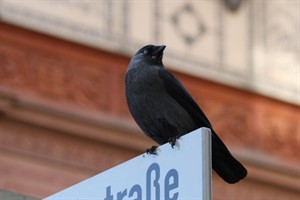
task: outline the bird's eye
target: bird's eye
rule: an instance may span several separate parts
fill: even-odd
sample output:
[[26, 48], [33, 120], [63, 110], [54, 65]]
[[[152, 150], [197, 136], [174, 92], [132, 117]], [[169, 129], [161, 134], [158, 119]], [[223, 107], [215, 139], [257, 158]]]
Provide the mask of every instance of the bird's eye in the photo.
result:
[[145, 55], [149, 52], [145, 49], [143, 52]]

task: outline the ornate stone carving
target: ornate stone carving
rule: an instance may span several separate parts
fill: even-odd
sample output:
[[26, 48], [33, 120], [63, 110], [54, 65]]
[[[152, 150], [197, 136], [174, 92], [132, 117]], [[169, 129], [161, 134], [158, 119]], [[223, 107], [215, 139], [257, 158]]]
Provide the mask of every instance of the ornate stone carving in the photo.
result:
[[[5, 25], [0, 23], [1, 32], [0, 59], [0, 95], [3, 88], [15, 94], [18, 101], [18, 95], [32, 104], [37, 102], [31, 102], [33, 96], [38, 98], [39, 109], [35, 110], [14, 102], [9, 102], [12, 106], [5, 110], [4, 116], [0, 115], [0, 150], [5, 152], [0, 167], [4, 175], [3, 188], [10, 188], [15, 191], [28, 192], [42, 198], [69, 185], [110, 167], [137, 154], [138, 149], [126, 145], [122, 146], [125, 137], [140, 147], [144, 145], [145, 141], [139, 140], [137, 135], [128, 133], [129, 129], [125, 131], [121, 128], [113, 127], [114, 123], [120, 125], [117, 119], [104, 127], [105, 123], [94, 126], [98, 118], [90, 124], [87, 119], [95, 120], [95, 114], [104, 116], [113, 115], [116, 119], [122, 118], [127, 123], [134, 123], [127, 109], [124, 93], [124, 77], [128, 60], [120, 55], [97, 51], [72, 44], [67, 45], [61, 40], [45, 37], [35, 33]], [[259, 95], [235, 89], [179, 73], [175, 74], [183, 83], [208, 116], [219, 134], [230, 148], [235, 147], [239, 150], [249, 150], [255, 158], [262, 154], [291, 167], [297, 166], [299, 158], [298, 149], [300, 145], [299, 136], [299, 107], [270, 99]], [[282, 179], [289, 179], [291, 175], [287, 175], [283, 178], [280, 172], [276, 171], [280, 186], [273, 186], [272, 180], [268, 180], [269, 176], [265, 177], [265, 171], [260, 173], [249, 164], [249, 178], [235, 186], [226, 186], [217, 179], [214, 183], [215, 198], [234, 197], [241, 199], [248, 197], [287, 197], [291, 199], [299, 199], [299, 194], [297, 189], [290, 190], [297, 187], [286, 186], [289, 190], [282, 185], [287, 184]], [[78, 121], [70, 116], [71, 112], [61, 117], [63, 111], [53, 110], [51, 114], [42, 110], [50, 102], [61, 107], [70, 105], [77, 111], [84, 111], [88, 116], [77, 126]], [[49, 124], [27, 119], [26, 116], [34, 116], [30, 111], [38, 111], [34, 117], [47, 118]], [[21, 119], [13, 112], [23, 109], [27, 109], [27, 115]], [[64, 121], [58, 128], [53, 122], [53, 118]], [[103, 134], [100, 138], [88, 134], [87, 129], [96, 135]], [[263, 174], [264, 179], [256, 179], [255, 174], [259, 176]], [[115, 139], [119, 141], [112, 144]], [[25, 181], [30, 179], [32, 183]], [[49, 179], [51, 183], [49, 188]]]
[[[0, 88], [6, 88], [20, 95], [34, 96], [46, 101], [50, 101], [61, 106], [71, 105], [75, 108], [87, 112], [98, 112], [107, 115], [107, 114], [133, 122], [127, 108], [124, 92], [124, 77], [128, 60], [116, 55], [109, 57], [106, 53], [84, 49], [67, 46], [62, 46], [64, 51], [56, 52], [55, 48], [42, 45], [34, 47], [11, 38], [2, 37], [0, 49], [0, 57], [2, 65], [0, 69]], [[279, 160], [285, 160], [287, 164], [293, 162], [300, 157], [295, 150], [300, 144], [298, 135], [299, 131], [299, 107], [283, 103], [244, 91], [231, 88], [178, 73], [176, 74], [208, 116], [216, 130], [226, 143], [232, 146], [273, 156]], [[93, 53], [94, 57], [76, 57], [81, 53]], [[35, 38], [38, 43], [44, 40]], [[58, 46], [63, 44], [56, 40]]]
[[[206, 30], [206, 27], [203, 21], [199, 15], [194, 9], [194, 7], [189, 3], [184, 4], [179, 10], [174, 12], [174, 13], [171, 17], [171, 21], [173, 24], [176, 32], [180, 35], [187, 45], [191, 45], [192, 44], [197, 40], [202, 37]], [[190, 31], [186, 25], [186, 24], [191, 23], [195, 25], [195, 27], [193, 26], [190, 27]], [[188, 20], [192, 20], [194, 22], [192, 22]]]
[[[165, 55], [165, 61], [170, 67], [189, 74], [221, 82], [226, 84], [253, 91], [299, 105], [298, 94], [297, 70], [299, 65], [299, 48], [296, 41], [299, 41], [299, 1], [295, 0], [283, 1], [244, 1], [240, 0], [204, 1], [153, 1], [55, 1], [46, 0], [34, 2], [2, 0], [0, 8], [1, 19], [6, 22], [16, 24], [74, 41], [121, 53], [131, 55], [142, 46], [149, 43], [162, 43], [168, 45], [168, 50]], [[232, 10], [239, 11], [232, 13], [224, 8], [226, 6]]]
[[[19, 44], [14, 44], [4, 41], [2, 41], [0, 46], [2, 65], [0, 69], [0, 82], [2, 86], [17, 90], [21, 93], [34, 95], [55, 101], [59, 103], [71, 103], [84, 108], [95, 108], [107, 111], [109, 105], [110, 91], [109, 81], [111, 70], [106, 66], [101, 66], [92, 62], [83, 62], [75, 57], [67, 57], [51, 52], [42, 50], [30, 49]], [[12, 45], [18, 45], [18, 48], [17, 48]]]

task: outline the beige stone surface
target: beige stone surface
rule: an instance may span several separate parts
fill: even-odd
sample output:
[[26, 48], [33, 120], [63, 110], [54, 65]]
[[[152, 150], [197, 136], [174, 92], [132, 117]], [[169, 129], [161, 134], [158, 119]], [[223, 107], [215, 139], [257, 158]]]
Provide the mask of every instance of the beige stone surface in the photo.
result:
[[81, 43], [99, 48], [130, 55], [143, 45], [150, 43], [167, 45], [165, 56], [165, 63], [171, 68], [190, 74], [256, 92], [279, 99], [300, 105], [299, 98], [299, 24], [300, 0], [278, 1], [267, 0], [242, 1], [238, 10], [233, 12], [225, 8], [224, 1], [199, 1], [195, 0], [187, 1], [180, 0], [176, 1], [167, 0], [157, 1], [129, 1], [85, 0], [77, 1], [63, 0], [59, 1], [49, 0], [40, 1], [36, 0], [1, 0], [0, 14], [1, 20]]

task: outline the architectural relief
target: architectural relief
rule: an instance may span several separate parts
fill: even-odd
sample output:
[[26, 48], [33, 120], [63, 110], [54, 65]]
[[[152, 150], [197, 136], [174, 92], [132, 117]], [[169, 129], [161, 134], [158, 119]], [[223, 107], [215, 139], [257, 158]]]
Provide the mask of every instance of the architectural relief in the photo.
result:
[[[92, 112], [98, 114], [103, 113], [127, 120], [131, 119], [127, 107], [124, 94], [124, 78], [127, 65], [129, 60], [114, 56], [112, 61], [107, 54], [103, 55], [99, 52], [93, 56], [93, 51], [82, 47], [69, 46], [58, 42], [46, 44], [45, 38], [35, 36], [36, 42], [35, 47], [29, 42], [25, 43], [27, 36], [22, 33], [17, 34], [10, 38], [3, 32], [0, 50], [0, 59], [2, 64], [0, 68], [0, 89], [6, 89], [20, 96], [34, 97], [54, 103], [60, 106], [74, 106], [78, 109], [88, 113]], [[297, 152], [293, 150], [300, 144], [299, 138], [294, 138], [293, 134], [300, 132], [298, 123], [299, 107], [287, 105], [268, 99], [258, 97], [253, 94], [221, 86], [178, 73], [175, 74], [183, 83], [211, 120], [216, 130], [226, 142], [245, 149], [261, 151], [291, 161], [298, 157]], [[89, 55], [88, 57], [77, 56], [83, 53]], [[55, 47], [60, 43], [60, 51]], [[110, 64], [117, 63], [117, 65]]]
[[[124, 93], [124, 77], [130, 57], [114, 53], [110, 53], [52, 37], [5, 23], [0, 22], [0, 147], [1, 153], [0, 172], [1, 176], [0, 187], [37, 197], [40, 199], [73, 184], [135, 156], [154, 143], [140, 133], [128, 111]], [[300, 144], [300, 139], [296, 134], [300, 132], [299, 119], [300, 107], [295, 105], [276, 100], [183, 73], [173, 71], [203, 109], [221, 137], [232, 151], [248, 167], [249, 177], [237, 185], [226, 185], [217, 177], [213, 175], [214, 199], [243, 199], [247, 198], [268, 199], [299, 199], [299, 171], [298, 166], [299, 154], [296, 150]], [[170, 51], [166, 57], [186, 66], [197, 66], [199, 70], [204, 69], [209, 74], [213, 71], [222, 72], [222, 76], [243, 78], [247, 79], [256, 73], [267, 78], [267, 73], [257, 73], [263, 63], [252, 62], [251, 59], [241, 59], [239, 63], [228, 64], [230, 56], [237, 52], [224, 52], [228, 44], [227, 40], [229, 27], [233, 26], [229, 19], [247, 7], [249, 1], [244, 1], [236, 12], [216, 15], [226, 24], [226, 28], [218, 29], [218, 23], [210, 24], [199, 6], [193, 8], [195, 14], [191, 14], [187, 5], [196, 5], [195, 1], [186, 1], [173, 5], [177, 8], [158, 12], [164, 21], [153, 23], [153, 27], [165, 27], [174, 31], [171, 36], [178, 46], [168, 47]], [[194, 38], [197, 29], [182, 29], [182, 23], [187, 19], [197, 17], [205, 31], [189, 43], [185, 42], [185, 35]], [[190, 55], [188, 49], [204, 48], [211, 43], [216, 44], [198, 59], [196, 51]], [[123, 26], [127, 31], [123, 38], [118, 39], [125, 44], [131, 44], [129, 38], [132, 32], [132, 27], [129, 22]], [[266, 44], [254, 39], [253, 45], [249, 47], [250, 42], [235, 44], [246, 49], [251, 48], [257, 52], [257, 45]], [[211, 1], [202, 1], [208, 3], [206, 9], [212, 12], [225, 9]], [[251, 33], [261, 39], [264, 28], [254, 17], [253, 22], [261, 25]], [[121, 12], [132, 15], [128, 1], [123, 1]], [[155, 33], [157, 42], [168, 36], [162, 31], [157, 33], [150, 31], [147, 37]], [[178, 15], [178, 21], [182, 20], [177, 28], [172, 22], [173, 15]], [[240, 64], [249, 62], [253, 68], [237, 68]], [[136, 42], [132, 45], [125, 45], [124, 48], [134, 48], [140, 45]], [[116, 9], [113, 5], [120, 1], [110, 1], [110, 9]], [[266, 85], [273, 83], [254, 76]], [[244, 58], [251, 58], [250, 54], [243, 52]], [[159, 6], [161, 1], [153, 1], [155, 6]], [[104, 16], [112, 16], [113, 12], [107, 12]], [[245, 19], [248, 15], [242, 14], [240, 19]], [[108, 30], [114, 33], [115, 29], [111, 26]], [[181, 27], [181, 34], [174, 30]], [[257, 12], [262, 15], [263, 6]], [[82, 6], [82, 10], [93, 9]], [[66, 4], [73, 1], [60, 1]], [[242, 42], [242, 37], [235, 40]], [[161, 25], [169, 22], [169, 26]], [[113, 20], [112, 24], [119, 22]], [[217, 34], [211, 34], [214, 30]], [[113, 33], [110, 38], [114, 38]]]
[[27, 95], [37, 95], [41, 97], [51, 99], [61, 103], [68, 103], [72, 102], [78, 106], [100, 109], [100, 110], [105, 111], [109, 106], [109, 100], [107, 95], [110, 90], [109, 85], [109, 75], [111, 70], [107, 67], [98, 65], [94, 63], [83, 63], [79, 60], [72, 62], [70, 59], [62, 57], [58, 54], [52, 54], [48, 51], [38, 51], [34, 49], [28, 49], [21, 45], [17, 50], [14, 45], [6, 42], [2, 40], [0, 48], [0, 58], [2, 64], [0, 70], [0, 82], [1, 86], [5, 86], [15, 90], [18, 90]]
[[[43, 155], [43, 157], [55, 162], [63, 160], [66, 163], [73, 164], [79, 167], [83, 167], [90, 166], [90, 170], [99, 171], [105, 170], [113, 165], [117, 165], [120, 160], [130, 159], [135, 152], [123, 152], [110, 145], [96, 141], [92, 144], [89, 140], [73, 137], [70, 135], [62, 135], [59, 131], [51, 130], [46, 131], [42, 128], [37, 127], [33, 128], [29, 125], [20, 123], [16, 127], [13, 122], [2, 120], [0, 123], [0, 146], [8, 150], [16, 151], [15, 146], [18, 146], [17, 151], [20, 152], [35, 156], [39, 156]], [[21, 133], [27, 136], [20, 139], [20, 133]], [[98, 157], [98, 160], [94, 158]], [[114, 155], [113, 157], [109, 155]], [[100, 153], [101, 157], [99, 157]]]
[[[182, 7], [177, 11], [176, 10], [172, 16], [171, 15], [171, 20], [174, 26], [175, 30], [175, 32], [177, 32], [187, 45], [191, 45], [192, 44], [197, 40], [201, 38], [205, 33], [206, 26], [205, 25], [199, 14], [195, 11], [193, 6], [191, 4], [187, 3]], [[187, 23], [191, 23], [195, 26], [191, 27], [186, 27], [185, 25], [186, 21]], [[188, 29], [186, 28], [190, 28], [190, 30]]]
[[[74, 41], [107, 50], [131, 55], [142, 46], [147, 43], [165, 43], [168, 47], [165, 56], [165, 63], [170, 67], [180, 71], [237, 87], [257, 92], [299, 105], [299, 44], [299, 12], [300, 0], [276, 1], [237, 1], [237, 7], [228, 1], [173, 1], [164, 0], [160, 1], [95, 1], [91, 0], [79, 1], [62, 0], [58, 1], [45, 0], [41, 1], [33, 0], [27, 1], [1, 0], [0, 15], [2, 21], [16, 24]], [[233, 6], [234, 13], [226, 8], [227, 3]]]
[[299, 105], [299, 96], [297, 97], [299, 93], [299, 86], [300, 68], [299, 61], [300, 63], [299, 31], [300, 21], [299, 17], [300, 9], [300, 1], [292, 0], [287, 2], [283, 1], [263, 1], [259, 2], [258, 11], [257, 10], [258, 15], [254, 17], [254, 25], [256, 38], [254, 36], [254, 49], [253, 53], [254, 57], [253, 61], [254, 63], [254, 84], [257, 89], [269, 94], [274, 94], [274, 96], [279, 98], [294, 99]]

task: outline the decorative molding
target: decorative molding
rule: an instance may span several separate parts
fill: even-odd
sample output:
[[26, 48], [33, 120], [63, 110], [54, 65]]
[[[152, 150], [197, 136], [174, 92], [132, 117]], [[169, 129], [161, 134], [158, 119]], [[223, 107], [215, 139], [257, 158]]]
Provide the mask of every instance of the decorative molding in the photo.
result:
[[[82, 113], [78, 115], [74, 110], [64, 108], [59, 110], [51, 105], [38, 105], [15, 100], [11, 97], [5, 98], [3, 95], [0, 99], [0, 110], [6, 113], [6, 117], [0, 121], [0, 149], [4, 154], [1, 159], [5, 162], [0, 164], [1, 171], [6, 172], [0, 184], [1, 187], [42, 198], [59, 190], [109, 168], [142, 152], [145, 146], [149, 146], [154, 143], [137, 133], [137, 128], [127, 128], [119, 124], [118, 120], [114, 119], [110, 122], [104, 122], [108, 119], [99, 120], [90, 116], [86, 119]], [[252, 157], [246, 156], [241, 153], [242, 146], [237, 154], [249, 171], [247, 179], [236, 185], [226, 185], [221, 179], [214, 175], [214, 195], [216, 199], [232, 196], [240, 199], [254, 195], [249, 190], [256, 191], [255, 195], [262, 197], [270, 197], [275, 195], [272, 191], [276, 189], [276, 197], [287, 196], [293, 199], [299, 198], [298, 172], [298, 168], [294, 166], [281, 166], [272, 161], [268, 155], [268, 159], [258, 159], [260, 155], [257, 151]], [[231, 140], [230, 144], [244, 141], [237, 139], [238, 135], [234, 133], [234, 137], [225, 137], [226, 140]], [[225, 110], [222, 116], [216, 115], [222, 119], [232, 117]], [[28, 182], [22, 183], [23, 179], [29, 178], [29, 174], [33, 183], [28, 186]], [[54, 180], [60, 180], [52, 182], [51, 187], [48, 186], [50, 177]], [[260, 139], [252, 135], [255, 143]], [[24, 172], [18, 175], [20, 168]], [[5, 99], [11, 103], [4, 103]], [[232, 112], [231, 107], [228, 111]], [[248, 153], [253, 154], [253, 151]]]
[[[184, 41], [187, 45], [192, 45], [195, 41], [199, 39], [204, 35], [206, 31], [206, 27], [203, 21], [199, 15], [194, 9], [194, 8], [191, 4], [187, 2], [185, 5], [178, 10], [174, 12], [174, 13], [171, 17], [171, 21], [176, 31]], [[186, 23], [190, 23], [192, 22], [186, 20], [191, 20], [195, 23], [192, 23], [197, 27], [191, 27], [191, 29], [187, 31]]]
[[[243, 1], [239, 0], [207, 1], [175, 1], [171, 3], [167, 1], [86, 1], [75, 2], [63, 0], [58, 2], [47, 0], [31, 3], [12, 0], [1, 0], [0, 15], [2, 21], [26, 27], [63, 38], [110, 51], [131, 55], [139, 48], [148, 43], [163, 43], [167, 45], [168, 49], [165, 54], [165, 63], [172, 68], [182, 72], [205, 78], [236, 87], [256, 92], [295, 104], [300, 105], [298, 94], [299, 90], [298, 79], [299, 73], [299, 45], [294, 41], [299, 41], [299, 1], [295, 0], [286, 1]], [[228, 12], [224, 5], [229, 5], [236, 12]]]
[[[0, 184], [0, 188], [10, 189], [41, 198], [110, 167], [144, 151], [145, 147], [153, 146], [153, 142], [142, 134], [133, 121], [127, 109], [124, 93], [124, 77], [129, 58], [123, 56], [89, 48], [5, 24], [0, 22], [1, 33], [0, 58], [1, 62], [0, 73], [0, 114], [0, 140], [0, 151], [4, 153], [0, 164], [1, 174], [5, 175]], [[201, 79], [178, 72], [174, 72], [195, 99], [207, 114], [215, 129], [230, 149], [249, 168], [249, 177], [244, 181], [234, 186], [224, 185], [218, 178], [214, 177], [215, 197], [220, 199], [235, 195], [237, 199], [256, 195], [260, 197], [274, 196], [279, 197], [283, 196], [292, 199], [299, 199], [298, 185], [294, 184], [299, 178], [299, 156], [295, 150], [299, 147], [300, 141], [296, 133], [300, 132], [299, 119], [300, 107], [278, 101], [245, 91]], [[32, 180], [32, 184], [28, 184], [27, 179]]]
[[[49, 54], [49, 52], [26, 47], [21, 45], [17, 46], [20, 48], [15, 48], [16, 44], [3, 40], [0, 47], [2, 65], [0, 71], [0, 82], [2, 86], [6, 86], [12, 89], [19, 90], [28, 94], [32, 94], [63, 103], [72, 102], [78, 106], [82, 107], [99, 109], [106, 113], [109, 106], [109, 98], [110, 88], [108, 84], [112, 71], [109, 66], [101, 65], [92, 62], [86, 63], [79, 60], [72, 62], [70, 58], [67, 58], [58, 54]], [[102, 70], [98, 70], [100, 66]]]
[[225, 5], [227, 9], [233, 12], [239, 11], [238, 10], [241, 5], [242, 1], [242, 0], [224, 0]]
[[[107, 54], [99, 51], [95, 52], [79, 46], [75, 47], [51, 38], [53, 42], [47, 43], [47, 39], [35, 34], [36, 46], [32, 47], [30, 42], [26, 43], [22, 41], [30, 41], [31, 34], [25, 31], [18, 33], [12, 30], [6, 29], [7, 32], [3, 31], [1, 36], [2, 44], [0, 48], [2, 64], [0, 71], [0, 91], [14, 92], [18, 96], [23, 96], [28, 99], [37, 98], [43, 101], [65, 107], [70, 107], [88, 112], [113, 116], [129, 120], [133, 123], [127, 108], [124, 92], [124, 77], [129, 59]], [[233, 145], [237, 148], [241, 148], [263, 152], [271, 155], [278, 159], [282, 159], [289, 163], [299, 158], [294, 150], [300, 143], [299, 139], [287, 133], [295, 133], [300, 132], [298, 120], [299, 107], [286, 104], [243, 91], [215, 84], [178, 73], [176, 73], [208, 115], [216, 130], [226, 142]], [[60, 53], [56, 49], [56, 45], [60, 46]], [[283, 146], [278, 149], [278, 145]]]

